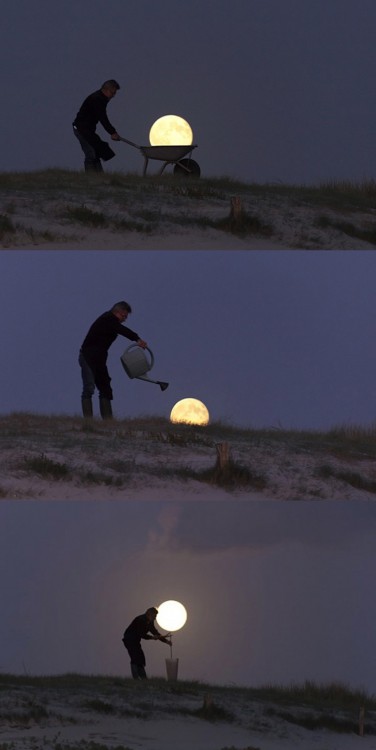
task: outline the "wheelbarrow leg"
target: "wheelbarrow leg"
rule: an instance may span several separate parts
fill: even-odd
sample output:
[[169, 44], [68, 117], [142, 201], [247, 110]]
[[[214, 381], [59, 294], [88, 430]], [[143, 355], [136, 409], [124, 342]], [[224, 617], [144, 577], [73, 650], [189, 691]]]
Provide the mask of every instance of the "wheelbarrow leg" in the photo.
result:
[[158, 173], [159, 175], [163, 175], [161, 174], [163, 173], [165, 168], [169, 162], [165, 161]]
[[148, 156], [147, 158], [144, 154], [144, 161], [143, 176], [147, 175], [146, 174], [148, 163]]

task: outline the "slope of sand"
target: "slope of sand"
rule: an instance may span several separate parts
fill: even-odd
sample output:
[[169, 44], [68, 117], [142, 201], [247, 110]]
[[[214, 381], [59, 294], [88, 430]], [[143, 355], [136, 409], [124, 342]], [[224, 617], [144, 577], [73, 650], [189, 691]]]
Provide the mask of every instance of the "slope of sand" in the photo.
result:
[[[6, 177], [0, 186], [0, 214], [2, 218], [0, 229], [0, 248], [93, 250], [162, 249], [208, 250], [295, 249], [358, 250], [375, 247], [357, 236], [353, 237], [332, 224], [353, 225], [363, 230], [372, 229], [374, 220], [374, 209], [343, 201], [339, 208], [337, 201], [312, 199], [307, 192], [275, 186], [259, 188], [223, 181], [216, 187], [203, 181], [178, 181], [170, 178], [148, 179], [124, 175], [89, 176], [79, 173], [51, 170], [51, 172]], [[229, 225], [233, 198], [240, 198], [243, 219]], [[225, 225], [220, 228], [214, 223], [223, 221]], [[83, 209], [87, 217], [77, 215]]]
[[[23, 414], [0, 417], [0, 446], [2, 460], [0, 466], [0, 498], [75, 500], [106, 498], [120, 500], [144, 499], [227, 500], [232, 496], [243, 499], [264, 498], [279, 500], [373, 500], [375, 496], [375, 463], [372, 439], [367, 453], [366, 441], [353, 439], [351, 435], [268, 431], [244, 431], [217, 425], [201, 428], [184, 425], [172, 425], [164, 418], [103, 421], [96, 419], [86, 422], [79, 417], [53, 417]], [[227, 442], [232, 466], [229, 478], [215, 475], [218, 456], [218, 446]], [[206, 481], [199, 473], [209, 471]]]
[[[292, 704], [278, 705], [271, 701], [252, 699], [246, 692], [224, 687], [216, 688], [193, 683], [191, 689], [179, 690], [179, 682], [162, 683], [156, 680], [140, 683], [108, 677], [94, 680], [63, 678], [60, 685], [53, 684], [49, 687], [31, 684], [21, 679], [3, 686], [0, 695], [0, 742], [15, 750], [44, 747], [48, 750], [54, 750], [57, 743], [59, 748], [119, 748], [133, 750], [231, 750], [291, 750], [296, 747], [305, 750], [354, 750], [359, 747], [370, 750], [376, 746], [376, 712], [367, 710], [363, 730], [359, 724], [359, 710], [357, 706], [350, 709], [321, 709]], [[337, 722], [350, 722], [347, 732], [321, 728], [307, 729], [298, 722], [304, 719], [319, 720], [330, 715]]]

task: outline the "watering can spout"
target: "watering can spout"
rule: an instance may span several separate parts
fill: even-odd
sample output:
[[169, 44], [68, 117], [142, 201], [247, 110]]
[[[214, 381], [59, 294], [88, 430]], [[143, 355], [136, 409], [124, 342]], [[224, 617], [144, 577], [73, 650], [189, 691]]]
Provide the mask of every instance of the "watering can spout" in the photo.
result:
[[159, 385], [162, 391], [166, 390], [169, 385], [169, 383], [150, 379], [147, 375], [144, 376], [140, 375], [135, 378]]

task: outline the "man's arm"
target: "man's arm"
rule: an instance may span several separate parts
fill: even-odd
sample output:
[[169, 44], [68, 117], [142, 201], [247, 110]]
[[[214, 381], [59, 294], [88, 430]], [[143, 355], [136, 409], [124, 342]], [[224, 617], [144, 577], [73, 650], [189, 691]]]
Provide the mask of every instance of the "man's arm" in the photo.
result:
[[103, 111], [102, 111], [99, 117], [99, 121], [103, 127], [111, 136], [111, 137], [114, 135], [118, 136], [116, 129], [110, 122], [107, 115], [105, 110]]
[[167, 637], [171, 634], [168, 634], [168, 636], [164, 636], [161, 634], [159, 632], [154, 625], [150, 625], [149, 631], [154, 635], [150, 636], [155, 640], [159, 640], [167, 644], [167, 645], [171, 645], [170, 639], [169, 641]]
[[139, 335], [130, 329], [120, 323], [117, 329], [117, 331], [119, 334], [135, 342], [139, 346], [144, 349], [147, 347], [147, 343], [139, 337]]

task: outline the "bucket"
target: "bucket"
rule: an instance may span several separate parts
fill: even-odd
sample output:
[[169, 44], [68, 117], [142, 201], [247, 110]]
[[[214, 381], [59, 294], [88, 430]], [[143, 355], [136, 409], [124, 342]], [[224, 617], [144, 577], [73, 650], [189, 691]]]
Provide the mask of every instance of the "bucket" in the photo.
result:
[[174, 658], [166, 658], [166, 664], [167, 680], [171, 681], [176, 680], [177, 680], [178, 676], [178, 664], [179, 660], [178, 658], [172, 659]]
[[[146, 374], [153, 367], [154, 361], [154, 357], [150, 349], [143, 349], [136, 344], [131, 344], [121, 357], [122, 364], [127, 374], [131, 379], [140, 377]], [[146, 354], [146, 350], [149, 354], [149, 359]]]

